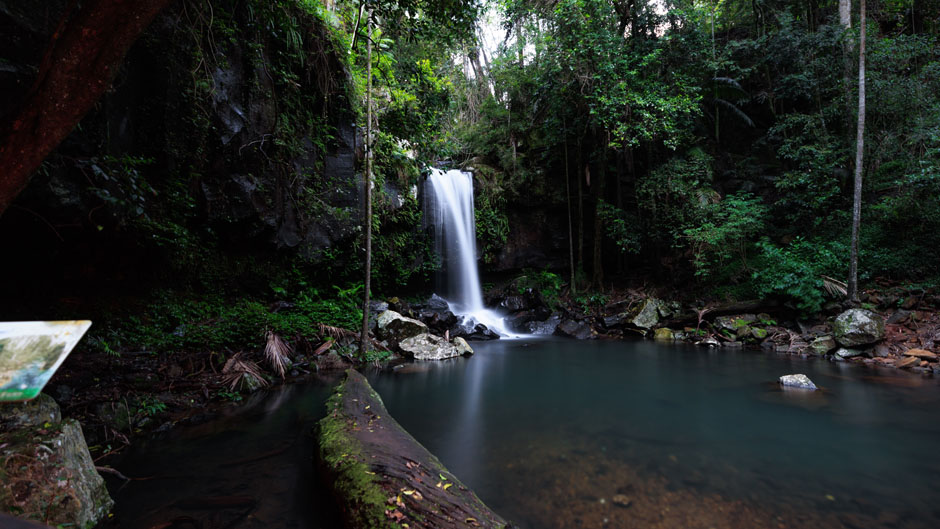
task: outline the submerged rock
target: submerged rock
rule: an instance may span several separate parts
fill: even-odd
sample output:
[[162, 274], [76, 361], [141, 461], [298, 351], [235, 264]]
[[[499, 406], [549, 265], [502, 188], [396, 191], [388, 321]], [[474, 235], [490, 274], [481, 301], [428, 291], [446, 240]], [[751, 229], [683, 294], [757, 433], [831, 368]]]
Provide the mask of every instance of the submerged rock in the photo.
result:
[[852, 347], [876, 343], [885, 337], [885, 321], [879, 314], [863, 309], [849, 309], [838, 316], [833, 323], [834, 338], [841, 346]]
[[440, 360], [460, 356], [464, 353], [459, 352], [456, 346], [435, 335], [426, 333], [407, 338], [398, 343], [398, 347], [404, 354], [417, 360]]
[[75, 419], [62, 420], [58, 407], [49, 395], [41, 394], [31, 403], [0, 406], [0, 423], [7, 425], [18, 424], [12, 429], [0, 428], [0, 506], [0, 511], [21, 513], [21, 518], [42, 520], [46, 524], [90, 527], [105, 518], [113, 504], [101, 476], [97, 473], [79, 424]]
[[779, 377], [779, 382], [782, 386], [799, 388], [811, 390], [818, 390], [817, 386], [804, 374], [790, 374]]

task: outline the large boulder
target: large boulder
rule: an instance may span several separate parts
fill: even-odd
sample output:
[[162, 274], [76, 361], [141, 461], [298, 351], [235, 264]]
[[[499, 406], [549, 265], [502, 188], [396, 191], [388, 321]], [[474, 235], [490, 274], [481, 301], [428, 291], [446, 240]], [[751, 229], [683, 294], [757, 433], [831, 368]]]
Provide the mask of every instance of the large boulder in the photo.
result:
[[866, 309], [849, 309], [838, 316], [833, 323], [834, 338], [841, 345], [847, 347], [855, 347], [873, 344], [883, 339], [885, 335], [885, 319], [879, 315]]
[[4, 404], [0, 411], [0, 456], [0, 512], [18, 512], [23, 519], [41, 520], [47, 524], [91, 527], [105, 518], [113, 504], [101, 476], [97, 473], [79, 424], [75, 419], [62, 420], [58, 407], [50, 396], [41, 395], [29, 403], [12, 405]]
[[392, 348], [405, 339], [428, 332], [428, 327], [423, 322], [410, 318], [404, 317], [399, 313], [392, 310], [388, 310], [378, 315], [376, 332], [378, 339], [387, 341]]
[[560, 324], [561, 320], [560, 316], [556, 315], [552, 315], [546, 321], [531, 321], [526, 324], [524, 328], [529, 334], [538, 335], [552, 335]]
[[632, 325], [640, 329], [647, 330], [651, 329], [659, 323], [660, 317], [660, 309], [664, 306], [661, 300], [654, 298], [647, 298], [639, 311], [631, 321]]
[[448, 342], [441, 337], [426, 333], [407, 338], [398, 343], [398, 348], [407, 356], [419, 360], [440, 360], [460, 356], [463, 354], [456, 346]]
[[438, 308], [436, 309], [430, 307], [419, 310], [417, 314], [418, 319], [426, 325], [432, 331], [441, 334], [453, 328], [458, 322], [458, 317], [446, 307], [442, 309]]
[[575, 320], [567, 319], [558, 324], [554, 331], [555, 336], [556, 335], [583, 340], [592, 339], [596, 338], [596, 334], [588, 323], [580, 322]]
[[377, 528], [382, 527], [399, 527], [457, 529], [472, 527], [485, 528], [506, 528], [510, 525], [490, 509], [431, 453], [419, 443], [391, 417], [379, 396], [360, 373], [350, 369], [344, 382], [338, 385], [327, 404], [328, 412], [319, 424], [317, 445], [320, 468], [340, 507], [345, 527]]

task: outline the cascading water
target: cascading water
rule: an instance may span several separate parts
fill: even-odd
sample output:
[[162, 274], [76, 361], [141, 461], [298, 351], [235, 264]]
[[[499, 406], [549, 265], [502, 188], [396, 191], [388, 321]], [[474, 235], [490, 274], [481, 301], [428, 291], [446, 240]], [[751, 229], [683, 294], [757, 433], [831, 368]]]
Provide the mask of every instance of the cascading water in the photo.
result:
[[430, 192], [426, 213], [434, 227], [436, 248], [439, 255], [443, 256], [447, 282], [446, 294], [452, 312], [483, 324], [493, 331], [503, 336], [513, 336], [500, 315], [484, 306], [476, 259], [475, 224], [473, 197], [473, 185], [471, 173], [455, 170], [443, 171], [431, 167], [428, 180]]

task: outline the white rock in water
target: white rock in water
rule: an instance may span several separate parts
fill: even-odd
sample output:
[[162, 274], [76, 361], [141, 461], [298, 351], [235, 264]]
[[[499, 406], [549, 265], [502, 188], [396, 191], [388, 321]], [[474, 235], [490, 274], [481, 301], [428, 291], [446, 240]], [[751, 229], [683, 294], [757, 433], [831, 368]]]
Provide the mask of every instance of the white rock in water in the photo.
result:
[[804, 374], [791, 374], [782, 376], [778, 379], [781, 385], [812, 390], [818, 390], [817, 386]]
[[473, 350], [464, 338], [460, 337], [454, 338], [452, 343], [456, 348], [459, 354], [467, 356], [474, 354]]

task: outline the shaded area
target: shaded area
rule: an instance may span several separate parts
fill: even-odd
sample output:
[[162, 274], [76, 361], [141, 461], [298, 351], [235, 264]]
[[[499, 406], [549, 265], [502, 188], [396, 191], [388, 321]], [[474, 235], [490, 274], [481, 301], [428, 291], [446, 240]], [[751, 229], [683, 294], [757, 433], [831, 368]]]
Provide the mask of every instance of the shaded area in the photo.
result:
[[112, 475], [107, 475], [116, 503], [113, 519], [101, 527], [128, 529], [174, 528], [239, 529], [275, 527], [289, 529], [335, 528], [339, 525], [334, 504], [315, 474], [311, 454], [314, 450], [314, 440], [311, 433], [316, 421], [323, 416], [323, 405], [336, 378], [320, 378], [306, 385], [293, 385], [254, 395], [247, 402], [216, 417], [207, 417], [202, 424], [186, 427], [135, 446], [114, 466], [132, 480], [125, 482]]

